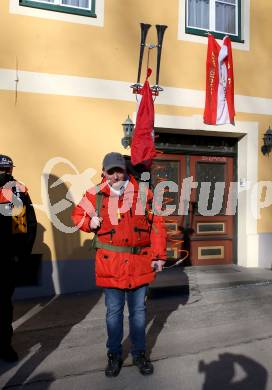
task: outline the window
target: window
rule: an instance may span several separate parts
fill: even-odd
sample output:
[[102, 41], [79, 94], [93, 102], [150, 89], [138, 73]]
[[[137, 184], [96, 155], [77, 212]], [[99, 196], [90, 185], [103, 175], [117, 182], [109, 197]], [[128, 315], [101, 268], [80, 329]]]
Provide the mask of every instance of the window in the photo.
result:
[[230, 36], [232, 41], [242, 42], [241, 37], [241, 0], [186, 0], [186, 27], [185, 29], [187, 34], [205, 35], [209, 31], [217, 38], [223, 38], [226, 34]]
[[42, 9], [55, 11], [73, 14], [92, 17], [96, 17], [95, 10], [95, 0], [20, 0], [19, 5], [23, 6]]

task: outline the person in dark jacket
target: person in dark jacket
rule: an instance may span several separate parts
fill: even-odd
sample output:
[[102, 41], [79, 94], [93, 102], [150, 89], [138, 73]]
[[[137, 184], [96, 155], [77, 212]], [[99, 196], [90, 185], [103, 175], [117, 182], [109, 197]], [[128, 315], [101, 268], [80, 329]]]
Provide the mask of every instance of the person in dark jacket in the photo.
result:
[[10, 362], [16, 362], [18, 359], [18, 355], [11, 345], [13, 332], [12, 324], [13, 316], [12, 296], [15, 288], [16, 272], [16, 262], [20, 259], [28, 257], [31, 253], [35, 238], [37, 223], [35, 214], [30, 197], [25, 186], [13, 178], [12, 173], [14, 165], [12, 159], [5, 155], [0, 155], [0, 359]]
[[166, 231], [162, 217], [153, 213], [152, 203], [153, 193], [145, 186], [143, 192], [135, 178], [127, 174], [125, 159], [121, 154], [113, 152], [105, 156], [103, 162], [103, 179], [99, 186], [88, 190], [79, 204], [73, 211], [72, 218], [75, 224], [83, 231], [96, 233], [95, 241], [96, 255], [96, 284], [104, 288], [106, 308], [107, 308], [106, 321], [108, 336], [107, 344], [108, 354], [108, 362], [105, 372], [106, 376], [112, 377], [119, 374], [122, 364], [122, 346], [124, 307], [126, 299], [128, 305], [129, 313], [130, 338], [132, 346], [131, 351], [133, 358], [133, 362], [138, 368], [141, 374], [146, 375], [153, 373], [153, 366], [145, 354], [145, 340], [146, 308], [145, 301], [148, 284], [154, 280], [155, 276], [154, 267], [161, 272], [166, 256]]

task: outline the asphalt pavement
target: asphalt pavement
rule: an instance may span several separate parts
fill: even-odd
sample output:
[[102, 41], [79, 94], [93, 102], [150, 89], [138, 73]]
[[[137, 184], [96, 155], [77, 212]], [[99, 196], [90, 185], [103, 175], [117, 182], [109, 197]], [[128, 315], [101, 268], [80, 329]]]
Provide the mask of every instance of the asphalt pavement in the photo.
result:
[[132, 364], [129, 352], [128, 325], [127, 310], [125, 314], [124, 365], [117, 378], [105, 378], [104, 371], [106, 360], [105, 342], [106, 338], [104, 297], [101, 290], [83, 293], [20, 301], [15, 301], [14, 325], [15, 331], [13, 344], [20, 357], [19, 363], [15, 364], [0, 363], [0, 387], [4, 389], [100, 390], [135, 389], [208, 390], [272, 390], [272, 312], [271, 308], [272, 296], [272, 270], [248, 269], [236, 266], [210, 266], [208, 267], [178, 267], [161, 273], [149, 291], [147, 329], [148, 350], [155, 369], [154, 374], [148, 377], [142, 376]]

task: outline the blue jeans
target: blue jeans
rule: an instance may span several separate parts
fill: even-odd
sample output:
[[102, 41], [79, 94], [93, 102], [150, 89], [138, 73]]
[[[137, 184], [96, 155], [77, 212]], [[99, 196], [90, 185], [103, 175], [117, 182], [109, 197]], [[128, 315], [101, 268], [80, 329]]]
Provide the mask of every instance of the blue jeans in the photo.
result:
[[145, 300], [147, 289], [147, 284], [134, 289], [128, 290], [113, 288], [104, 288], [105, 296], [105, 302], [107, 310], [106, 317], [106, 321], [108, 337], [106, 346], [107, 346], [109, 352], [115, 353], [121, 356], [122, 352], [123, 326], [124, 310], [125, 300], [127, 300], [129, 315], [129, 332], [130, 340], [132, 345], [131, 352], [133, 356], [137, 356], [141, 351], [145, 351], [145, 337], [146, 315], [146, 304]]

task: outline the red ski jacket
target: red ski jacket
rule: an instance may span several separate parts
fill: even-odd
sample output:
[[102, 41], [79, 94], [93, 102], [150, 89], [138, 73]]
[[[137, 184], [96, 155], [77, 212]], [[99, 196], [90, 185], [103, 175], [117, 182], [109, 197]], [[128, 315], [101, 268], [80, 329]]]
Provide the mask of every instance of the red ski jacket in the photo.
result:
[[[153, 213], [152, 208], [153, 193], [149, 189], [139, 190], [139, 183], [131, 176], [128, 184], [123, 195], [120, 196], [112, 194], [109, 185], [103, 180], [101, 184], [96, 188], [92, 188], [87, 191], [79, 204], [74, 209], [72, 213], [73, 222], [82, 230], [86, 232], [92, 232], [90, 225], [91, 218], [97, 214], [96, 205], [97, 192], [102, 193], [99, 215], [103, 220], [96, 236], [101, 247], [105, 244], [118, 248], [123, 247], [128, 247], [128, 251], [122, 252], [112, 249], [98, 248], [96, 254], [96, 283], [98, 286], [124, 289], [132, 289], [145, 284], [148, 284], [153, 281], [156, 273], [152, 270], [151, 263], [153, 259], [166, 259], [166, 233], [163, 218]], [[142, 193], [147, 200], [145, 204]]]

